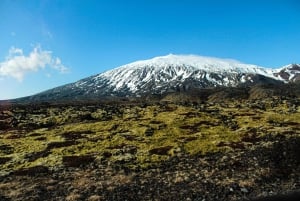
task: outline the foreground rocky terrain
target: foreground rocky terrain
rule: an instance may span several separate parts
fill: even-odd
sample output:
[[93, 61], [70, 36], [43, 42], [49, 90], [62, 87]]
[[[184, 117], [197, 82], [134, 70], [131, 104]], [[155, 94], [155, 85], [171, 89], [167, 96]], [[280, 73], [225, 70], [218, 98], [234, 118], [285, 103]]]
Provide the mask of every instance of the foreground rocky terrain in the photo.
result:
[[6, 102], [1, 104], [0, 113], [0, 200], [142, 200], [246, 200], [273, 195], [284, 194], [300, 190], [300, 98], [273, 96], [262, 99], [251, 99], [218, 101], [217, 95], [211, 97], [209, 101], [178, 101], [171, 95], [160, 100], [152, 101], [86, 102], [19, 104]]

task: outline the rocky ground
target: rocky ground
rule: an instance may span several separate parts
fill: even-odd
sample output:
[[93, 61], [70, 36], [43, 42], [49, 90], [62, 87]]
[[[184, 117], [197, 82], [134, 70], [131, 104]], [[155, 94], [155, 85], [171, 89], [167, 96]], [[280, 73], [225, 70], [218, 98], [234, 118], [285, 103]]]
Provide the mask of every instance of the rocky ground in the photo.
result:
[[228, 101], [219, 103], [207, 102], [191, 102], [177, 103], [164, 101], [148, 103], [131, 102], [110, 104], [98, 103], [69, 103], [53, 104], [48, 103], [32, 104], [2, 104], [0, 111], [0, 200], [141, 200], [249, 200], [254, 198], [300, 191], [300, 99], [275, 97], [263, 100]]

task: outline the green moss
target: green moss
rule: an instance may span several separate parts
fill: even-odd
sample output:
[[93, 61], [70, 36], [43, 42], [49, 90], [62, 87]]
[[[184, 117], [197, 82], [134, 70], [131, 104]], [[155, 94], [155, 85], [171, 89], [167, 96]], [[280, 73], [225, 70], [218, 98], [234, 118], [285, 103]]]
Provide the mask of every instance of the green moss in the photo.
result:
[[[146, 107], [131, 106], [120, 108], [123, 114], [113, 115], [110, 120], [105, 119], [108, 112], [104, 109], [97, 109], [90, 113], [94, 119], [93, 121], [78, 121], [78, 118], [89, 113], [82, 108], [78, 111], [75, 107], [57, 108], [54, 107], [47, 110], [47, 115], [36, 117], [34, 121], [39, 121], [46, 125], [49, 124], [48, 128], [41, 128], [31, 131], [11, 130], [0, 134], [1, 143], [13, 147], [13, 153], [8, 155], [0, 151], [0, 157], [12, 157], [10, 161], [0, 166], [1, 171], [10, 171], [25, 167], [32, 167], [38, 165], [44, 165], [51, 168], [62, 165], [62, 158], [66, 155], [92, 155], [101, 158], [105, 152], [112, 153], [111, 157], [105, 159], [115, 162], [122, 158], [132, 158], [132, 161], [128, 162], [127, 166], [132, 168], [141, 167], [145, 168], [162, 161], [166, 160], [180, 152], [191, 154], [225, 151], [231, 148], [217, 146], [221, 142], [239, 142], [248, 130], [252, 128], [258, 128], [265, 132], [258, 132], [259, 136], [271, 133], [283, 133], [287, 130], [299, 134], [298, 123], [300, 123], [300, 112], [288, 113], [288, 109], [285, 104], [278, 104], [275, 108], [269, 107], [270, 103], [266, 102], [268, 106], [266, 111], [250, 109], [245, 102], [240, 109], [234, 106], [241, 103], [231, 102], [228, 107], [224, 108], [219, 105], [206, 106], [203, 111], [195, 108], [171, 104], [164, 106], [158, 105], [154, 105]], [[29, 162], [26, 158], [26, 154], [44, 152], [50, 142], [64, 142], [70, 140], [75, 143], [68, 146], [55, 148], [54, 146], [48, 155], [40, 157], [33, 161]], [[221, 118], [222, 115], [230, 117], [232, 121], [236, 121], [239, 127], [236, 131], [226, 127]], [[172, 147], [168, 152], [162, 155], [148, 153], [152, 150], [161, 147]], [[122, 147], [136, 147], [135, 153], [122, 153]], [[273, 126], [270, 122], [282, 123], [280, 127]], [[78, 133], [74, 139], [66, 137], [69, 133], [70, 135]], [[146, 132], [150, 127], [154, 132], [146, 136]], [[19, 137], [12, 139], [9, 137], [14, 135]]]
[[216, 126], [214, 127], [210, 127], [209, 129], [205, 130], [198, 134], [198, 139], [188, 142], [184, 145], [185, 151], [191, 154], [201, 153], [204, 154], [208, 152], [216, 152], [224, 149], [217, 146], [220, 142], [229, 142], [238, 141], [240, 138], [239, 134], [235, 132], [230, 131], [229, 129], [223, 126]]

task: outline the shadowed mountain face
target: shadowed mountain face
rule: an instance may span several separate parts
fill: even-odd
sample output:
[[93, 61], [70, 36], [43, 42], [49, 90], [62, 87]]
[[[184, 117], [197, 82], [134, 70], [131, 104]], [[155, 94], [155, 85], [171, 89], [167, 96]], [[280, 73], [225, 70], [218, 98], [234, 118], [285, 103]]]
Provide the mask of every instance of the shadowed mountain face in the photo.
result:
[[33, 96], [24, 98], [19, 100], [30, 101], [71, 100], [76, 99], [89, 99], [109, 97], [143, 97], [151, 95], [163, 95], [175, 92], [186, 92], [194, 90], [222, 87], [246, 87], [258, 85], [281, 85], [284, 83], [293, 83], [299, 81], [300, 77], [300, 66], [296, 64], [288, 65], [282, 68], [276, 69], [270, 69], [248, 64], [243, 64], [237, 61], [233, 60], [205, 57], [191, 55], [187, 56], [171, 55], [158, 57], [148, 60], [134, 62], [106, 72], [83, 79], [76, 82], [55, 88], [38, 94]]

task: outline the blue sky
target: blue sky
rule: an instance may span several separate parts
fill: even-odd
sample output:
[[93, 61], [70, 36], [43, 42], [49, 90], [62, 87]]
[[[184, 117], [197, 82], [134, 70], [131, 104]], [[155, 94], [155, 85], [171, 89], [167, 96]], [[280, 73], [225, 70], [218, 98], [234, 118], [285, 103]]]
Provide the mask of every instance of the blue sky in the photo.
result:
[[33, 94], [92, 75], [135, 61], [170, 54], [192, 54], [225, 58], [231, 58], [247, 63], [268, 67], [278, 67], [291, 63], [300, 63], [300, 1], [295, 0], [162, 0], [69, 0], [0, 0], [0, 99], [15, 98]]

